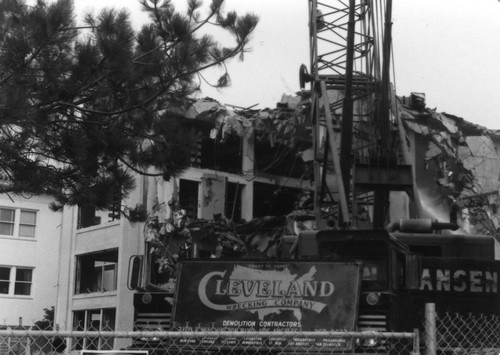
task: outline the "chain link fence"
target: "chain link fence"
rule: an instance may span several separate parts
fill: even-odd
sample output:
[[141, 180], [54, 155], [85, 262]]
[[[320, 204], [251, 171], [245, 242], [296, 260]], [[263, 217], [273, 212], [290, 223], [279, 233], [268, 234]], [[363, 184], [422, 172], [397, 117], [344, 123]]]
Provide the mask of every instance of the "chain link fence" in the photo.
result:
[[210, 331], [184, 332], [163, 331], [153, 332], [136, 332], [104, 331], [100, 332], [90, 331], [86, 332], [76, 331], [69, 332], [55, 331], [15, 330], [14, 329], [0, 330], [0, 355], [40, 355], [57, 354], [53, 346], [58, 344], [56, 339], [63, 339], [68, 348], [63, 351], [70, 353], [79, 354], [81, 350], [146, 350], [151, 355], [201, 354], [205, 355], [258, 354], [351, 354], [356, 353], [415, 354], [418, 350], [418, 333], [351, 332], [237, 332], [214, 332]]
[[205, 355], [296, 354], [404, 354], [417, 355], [420, 351], [425, 355], [445, 354], [450, 355], [500, 355], [500, 315], [444, 313], [436, 313], [433, 303], [426, 306], [424, 328], [421, 334], [417, 331], [404, 333], [366, 331], [362, 332], [341, 331], [337, 332], [306, 332], [284, 331], [280, 332], [172, 331], [49, 331], [9, 328], [0, 330], [0, 355], [41, 355], [56, 354], [57, 340], [62, 340], [66, 348], [63, 352], [71, 354], [79, 354], [81, 350], [145, 350], [151, 355], [201, 354]]
[[455, 354], [460, 355], [464, 354], [479, 355], [500, 355], [500, 316], [496, 314], [485, 315], [481, 314], [440, 313], [436, 311], [433, 304], [426, 304], [425, 331], [424, 341], [426, 350], [426, 355], [443, 354]]

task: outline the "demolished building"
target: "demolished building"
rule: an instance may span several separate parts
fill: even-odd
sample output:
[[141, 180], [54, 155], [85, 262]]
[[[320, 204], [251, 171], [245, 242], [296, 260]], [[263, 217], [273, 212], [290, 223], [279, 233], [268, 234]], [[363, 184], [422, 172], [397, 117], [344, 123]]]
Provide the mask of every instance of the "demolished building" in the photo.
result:
[[400, 98], [398, 104], [399, 115], [405, 134], [405, 143], [407, 150], [413, 150], [411, 159], [414, 166], [415, 181], [417, 189], [420, 214], [439, 219], [448, 219], [451, 213], [458, 213], [458, 222], [464, 232], [470, 234], [482, 234], [491, 235], [500, 241], [500, 215], [498, 210], [500, 181], [500, 159], [499, 155], [500, 141], [500, 131], [491, 130], [469, 122], [464, 119], [448, 113], [440, 113], [419, 103], [417, 93], [411, 96]]
[[[416, 190], [416, 214], [442, 220], [448, 220], [451, 213], [458, 213], [463, 231], [470, 234], [484, 234], [496, 236], [500, 231], [500, 216], [498, 210], [500, 183], [500, 157], [498, 152], [500, 145], [500, 132], [482, 127], [457, 116], [432, 109], [425, 106], [425, 94], [413, 94], [408, 97], [398, 97], [395, 109], [403, 136], [402, 143], [409, 163], [413, 165]], [[277, 109], [256, 111], [246, 110], [234, 111], [211, 100], [208, 109], [202, 109], [207, 103], [206, 99], [193, 104], [193, 108], [200, 110], [198, 114], [212, 119], [222, 138], [230, 135], [249, 136], [255, 133], [256, 139], [268, 142], [270, 146], [278, 144], [294, 148], [294, 153], [305, 158], [312, 142], [310, 124], [307, 120], [308, 101], [300, 96], [284, 96]], [[310, 172], [302, 171], [301, 179], [312, 179]]]
[[[315, 187], [313, 180], [312, 133], [310, 118], [310, 97], [304, 93], [296, 96], [285, 96], [275, 109], [255, 110], [223, 105], [211, 99], [194, 100], [171, 107], [165, 114], [180, 117], [184, 128], [196, 137], [191, 156], [191, 166], [182, 174], [167, 180], [160, 176], [137, 176], [137, 187], [123, 203], [127, 205], [144, 204], [148, 213], [147, 223], [133, 223], [113, 213], [74, 206], [63, 211], [61, 230], [61, 253], [70, 256], [60, 260], [60, 270], [56, 322], [61, 329], [88, 330], [85, 319], [99, 319], [99, 330], [130, 330], [134, 327], [130, 304], [133, 291], [127, 288], [126, 275], [132, 256], [143, 255], [156, 266], [156, 273], [150, 276], [149, 284], [165, 288], [172, 284], [178, 262], [183, 256], [272, 258], [281, 254], [283, 245], [279, 243], [283, 235], [295, 235], [304, 229], [314, 228], [315, 217], [313, 206]], [[401, 97], [394, 109], [406, 161], [413, 166], [416, 189], [412, 196], [418, 213], [428, 209], [428, 216], [446, 222], [454, 210], [464, 232], [494, 235], [498, 239], [498, 195], [499, 159], [497, 151], [500, 141], [498, 133], [475, 125], [457, 117], [417, 105], [411, 100]], [[370, 228], [370, 214], [364, 213], [363, 228]]]
[[[500, 142], [500, 132], [493, 131], [466, 121], [461, 118], [425, 107], [422, 95], [412, 94], [412, 96], [399, 98], [394, 109], [399, 120], [399, 130], [403, 138], [401, 142], [407, 162], [413, 166], [414, 186], [412, 197], [413, 211], [409, 217], [425, 217], [441, 221], [456, 220], [461, 228], [460, 233], [492, 235], [499, 239], [500, 218], [498, 203], [500, 164], [498, 149]], [[313, 190], [309, 188], [299, 195], [293, 209], [286, 212], [286, 216], [277, 209], [268, 214], [258, 216], [250, 221], [234, 221], [228, 214], [217, 219], [193, 220], [184, 219], [181, 230], [172, 225], [170, 234], [155, 225], [148, 230], [150, 242], [157, 254], [160, 267], [174, 269], [179, 248], [164, 249], [160, 240], [175, 240], [175, 235], [185, 233], [179, 240], [196, 240], [197, 244], [206, 246], [203, 256], [272, 257], [279, 256], [281, 236], [289, 234], [296, 234], [303, 228], [314, 228], [314, 223], [303, 224], [314, 220], [312, 197]], [[210, 123], [210, 138], [221, 143], [232, 138], [253, 137], [257, 144], [264, 144], [269, 151], [278, 145], [289, 152], [288, 160], [294, 156], [301, 156], [300, 167], [295, 173], [295, 177], [308, 182], [305, 186], [313, 186], [310, 158], [312, 139], [311, 123], [307, 121], [309, 105], [308, 96], [284, 96], [277, 109], [251, 110], [230, 108], [210, 99], [194, 101], [191, 106], [184, 108], [186, 117], [192, 120], [203, 120]], [[203, 197], [206, 204], [214, 197], [214, 193], [208, 193]], [[362, 227], [370, 229], [370, 221], [365, 220]], [[283, 174], [271, 166], [270, 171], [278, 175]]]

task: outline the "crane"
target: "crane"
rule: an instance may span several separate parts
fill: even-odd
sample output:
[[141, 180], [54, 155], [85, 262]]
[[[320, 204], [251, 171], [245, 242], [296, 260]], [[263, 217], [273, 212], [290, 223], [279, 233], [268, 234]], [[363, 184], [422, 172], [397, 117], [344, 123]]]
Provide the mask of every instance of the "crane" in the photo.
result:
[[309, 0], [309, 22], [310, 62], [309, 71], [305, 65], [300, 66], [300, 85], [303, 90], [309, 82], [311, 97], [310, 119], [313, 129], [313, 144], [315, 148], [315, 165], [314, 172], [316, 185], [315, 210], [319, 227], [335, 222], [337, 226], [344, 227], [358, 224], [360, 211], [369, 207], [373, 215], [373, 228], [382, 229], [387, 222], [387, 209], [390, 191], [406, 191], [412, 196], [413, 182], [411, 166], [404, 163], [398, 152], [397, 116], [394, 110], [390, 80], [391, 54], [392, 0], [322, 0]]

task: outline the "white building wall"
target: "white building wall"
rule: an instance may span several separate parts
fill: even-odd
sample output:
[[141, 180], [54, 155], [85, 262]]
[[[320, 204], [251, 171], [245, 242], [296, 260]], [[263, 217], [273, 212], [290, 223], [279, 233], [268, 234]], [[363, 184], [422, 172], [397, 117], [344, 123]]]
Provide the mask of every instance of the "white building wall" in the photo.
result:
[[[137, 241], [140, 235], [137, 229], [139, 224], [133, 226], [123, 218], [121, 220], [77, 230], [75, 222], [71, 225], [65, 225], [64, 231], [66, 239], [63, 244], [62, 263], [66, 266], [60, 269], [62, 285], [56, 313], [56, 323], [60, 329], [71, 330], [73, 326], [73, 311], [109, 308], [117, 309], [116, 330], [131, 329], [133, 317], [132, 298], [132, 291], [128, 291], [126, 283], [128, 268], [128, 261], [131, 255], [138, 254], [137, 246], [140, 245]], [[76, 274], [76, 261], [78, 256], [85, 254], [97, 252], [109, 249], [118, 249], [117, 289], [109, 291], [75, 294]], [[70, 208], [65, 213], [65, 223], [70, 224], [73, 216], [76, 212], [76, 208]], [[127, 324], [123, 319], [130, 320]], [[120, 306], [127, 303], [127, 306]]]
[[[133, 325], [133, 292], [127, 288], [128, 261], [132, 255], [143, 254], [142, 228], [144, 224], [140, 223], [131, 224], [126, 218], [110, 222], [103, 220], [101, 224], [85, 228], [77, 229], [78, 213], [78, 207], [65, 207], [63, 214], [62, 230], [63, 240], [61, 244], [60, 276], [61, 282], [55, 316], [55, 323], [59, 329], [68, 331], [73, 329], [73, 316], [75, 311], [80, 311], [102, 309], [115, 309], [116, 313], [115, 324], [115, 330], [131, 330]], [[110, 249], [118, 249], [117, 289], [109, 291], [75, 294], [77, 259], [80, 255], [103, 251]], [[136, 189], [123, 204], [127, 206], [134, 206], [142, 201], [143, 187], [143, 177], [138, 177]]]
[[21, 317], [22, 325], [29, 326], [43, 318], [45, 308], [49, 309], [56, 304], [58, 288], [59, 252], [59, 247], [61, 235], [61, 213], [51, 211], [48, 206], [52, 199], [47, 196], [35, 196], [28, 198], [12, 195], [0, 194], [0, 207], [12, 209], [23, 209], [36, 211], [35, 238], [0, 235], [0, 267], [26, 267], [33, 268], [31, 294], [27, 296], [0, 294], [0, 325], [19, 325]]

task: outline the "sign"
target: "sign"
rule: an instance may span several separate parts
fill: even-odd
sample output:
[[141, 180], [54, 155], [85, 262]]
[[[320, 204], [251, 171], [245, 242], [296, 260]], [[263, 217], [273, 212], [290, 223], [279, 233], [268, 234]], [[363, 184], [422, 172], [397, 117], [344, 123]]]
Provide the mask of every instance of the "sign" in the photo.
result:
[[422, 257], [422, 270], [420, 288], [421, 291], [443, 292], [454, 293], [471, 293], [498, 296], [499, 292], [498, 282], [500, 270], [500, 263], [494, 261], [462, 259]]
[[[182, 331], [327, 331], [354, 330], [357, 316], [357, 307], [361, 276], [361, 262], [295, 262], [196, 260], [182, 262], [177, 286], [173, 318], [174, 329]], [[276, 345], [282, 347], [310, 347], [318, 344], [327, 349], [343, 347], [348, 345], [335, 339], [315, 339], [271, 338], [253, 337], [236, 339], [210, 339], [212, 346], [237, 345], [255, 347]]]

